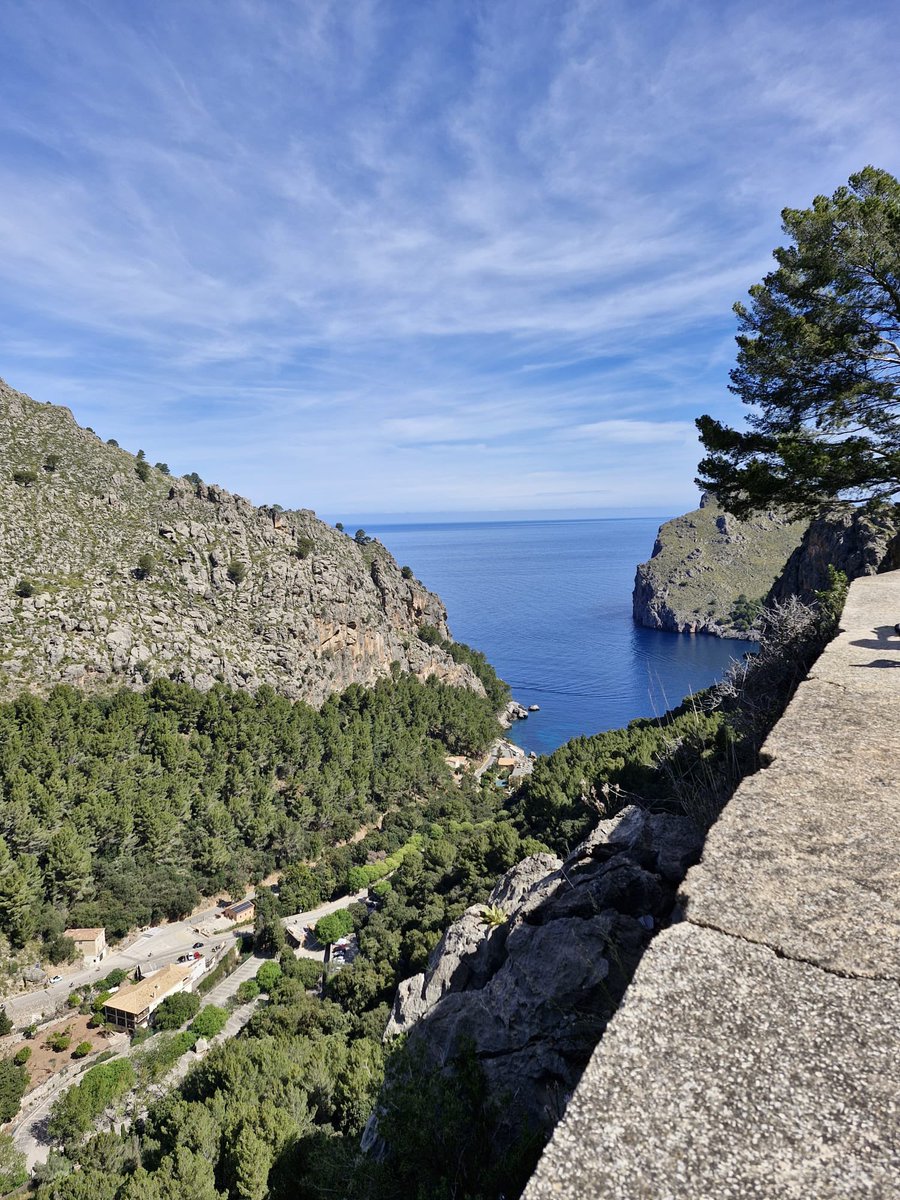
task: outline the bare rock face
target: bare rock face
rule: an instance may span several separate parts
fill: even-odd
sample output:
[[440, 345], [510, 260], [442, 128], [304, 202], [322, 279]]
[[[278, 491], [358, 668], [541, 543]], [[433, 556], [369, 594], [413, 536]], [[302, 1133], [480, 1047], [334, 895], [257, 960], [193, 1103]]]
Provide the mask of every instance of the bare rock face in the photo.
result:
[[637, 567], [633, 596], [633, 616], [636, 623], [651, 628], [690, 634], [704, 633], [720, 637], [750, 637], [746, 623], [733, 612], [736, 600], [742, 595], [752, 602], [761, 602], [801, 538], [806, 523], [789, 521], [780, 513], [770, 512], [742, 521], [720, 509], [713, 499], [705, 495], [699, 508], [660, 527], [650, 560]]
[[769, 593], [768, 601], [783, 601], [793, 595], [808, 603], [815, 599], [815, 593], [828, 587], [828, 565], [845, 573], [849, 580], [878, 573], [879, 569], [900, 567], [900, 508], [894, 508], [876, 516], [855, 512], [839, 512], [812, 522]]
[[[385, 1037], [408, 1033], [410, 1049], [443, 1070], [452, 1063], [464, 1045], [473, 1044], [491, 1095], [504, 1105], [504, 1126], [498, 1137], [498, 1154], [527, 1127], [547, 1133], [554, 1126], [655, 928], [669, 919], [679, 881], [699, 855], [701, 835], [686, 819], [647, 812], [632, 805], [612, 820], [601, 821], [593, 833], [563, 862], [548, 855], [536, 855], [517, 865], [499, 881], [488, 902], [508, 915], [504, 924], [477, 906], [452, 925], [434, 951], [425, 973], [403, 983], [398, 992]], [[377, 1146], [375, 1121], [366, 1136], [366, 1146]]]
[[205, 690], [217, 681], [252, 691], [265, 684], [290, 698], [316, 703], [353, 682], [371, 684], [397, 664], [404, 671], [483, 691], [472, 670], [417, 636], [421, 625], [434, 626], [446, 640], [450, 637], [443, 603], [414, 579], [405, 579], [390, 554], [376, 541], [363, 546], [317, 519], [313, 512], [259, 508], [217, 486], [171, 477], [77, 425], [68, 409], [38, 403], [0, 382], [0, 697], [67, 683], [89, 690], [142, 686], [153, 677], [175, 678]]

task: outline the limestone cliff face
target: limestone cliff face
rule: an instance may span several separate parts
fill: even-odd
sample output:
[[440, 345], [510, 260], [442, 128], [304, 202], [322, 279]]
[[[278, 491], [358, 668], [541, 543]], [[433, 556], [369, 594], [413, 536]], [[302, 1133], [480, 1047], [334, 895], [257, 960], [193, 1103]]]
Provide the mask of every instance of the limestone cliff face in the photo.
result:
[[769, 592], [768, 602], [783, 601], [794, 594], [805, 602], [813, 601], [816, 592], [828, 587], [828, 565], [845, 573], [849, 580], [878, 573], [879, 569], [900, 567], [900, 508], [894, 508], [874, 516], [857, 512], [841, 512], [813, 521]]
[[[618, 1003], [653, 930], [670, 918], [678, 882], [699, 854], [701, 835], [685, 818], [647, 812], [632, 805], [613, 820], [600, 821], [594, 833], [563, 862], [547, 854], [532, 856], [507, 873], [495, 887], [489, 901], [508, 915], [504, 924], [486, 924], [481, 907], [472, 908], [451, 926], [431, 956], [427, 972], [401, 983], [385, 1037], [408, 1033], [410, 1048], [441, 1069], [453, 1063], [465, 1044], [473, 1045], [492, 1098], [504, 1108], [506, 1124], [498, 1136], [498, 1154], [527, 1128], [549, 1132], [559, 1118], [596, 1042]], [[376, 1115], [363, 1144], [372, 1149], [378, 1142]]]
[[646, 627], [690, 634], [705, 633], [720, 637], [748, 637], [747, 624], [736, 615], [733, 607], [741, 594], [754, 604], [762, 601], [803, 535], [806, 523], [790, 521], [773, 511], [742, 521], [725, 512], [712, 500], [704, 496], [700, 508], [664, 524], [659, 531], [650, 561], [638, 565], [633, 594], [633, 620]]
[[316, 703], [352, 682], [371, 683], [397, 663], [404, 670], [482, 691], [472, 671], [418, 638], [418, 627], [427, 623], [449, 638], [444, 605], [414, 579], [404, 578], [392, 557], [378, 542], [363, 546], [304, 511], [287, 512], [257, 507], [219, 487], [168, 476], [77, 425], [68, 409], [37, 403], [0, 382], [0, 697], [26, 689], [45, 691], [61, 681], [91, 690], [142, 685], [151, 678], [165, 675], [206, 689], [216, 681], [251, 690], [266, 684], [287, 696]]

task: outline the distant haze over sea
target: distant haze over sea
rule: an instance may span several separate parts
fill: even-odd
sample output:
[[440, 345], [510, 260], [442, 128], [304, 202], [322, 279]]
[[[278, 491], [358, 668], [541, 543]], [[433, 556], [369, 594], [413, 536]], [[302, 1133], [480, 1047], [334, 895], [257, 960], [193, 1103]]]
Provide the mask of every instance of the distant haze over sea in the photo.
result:
[[[445, 600], [453, 636], [483, 651], [523, 704], [539, 703], [541, 712], [514, 726], [513, 736], [524, 748], [545, 754], [571, 738], [622, 726], [634, 718], [659, 715], [721, 676], [732, 658], [739, 658], [753, 643], [672, 634], [634, 626], [631, 614], [631, 595], [636, 565], [650, 556], [661, 517], [384, 523], [359, 523]], [[350, 533], [356, 523], [344, 521]]]

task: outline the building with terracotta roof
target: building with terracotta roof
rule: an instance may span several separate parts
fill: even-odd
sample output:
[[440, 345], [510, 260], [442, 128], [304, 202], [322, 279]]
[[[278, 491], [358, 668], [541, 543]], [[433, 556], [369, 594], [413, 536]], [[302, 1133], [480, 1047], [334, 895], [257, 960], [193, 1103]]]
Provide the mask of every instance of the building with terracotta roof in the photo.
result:
[[113, 994], [104, 1006], [104, 1018], [106, 1022], [128, 1032], [148, 1022], [152, 1013], [167, 996], [190, 989], [190, 979], [194, 972], [194, 965], [169, 964], [133, 985], [123, 987]]
[[105, 954], [107, 948], [104, 928], [75, 928], [66, 930], [64, 936], [72, 939], [81, 955], [87, 963], [93, 963], [101, 961]]

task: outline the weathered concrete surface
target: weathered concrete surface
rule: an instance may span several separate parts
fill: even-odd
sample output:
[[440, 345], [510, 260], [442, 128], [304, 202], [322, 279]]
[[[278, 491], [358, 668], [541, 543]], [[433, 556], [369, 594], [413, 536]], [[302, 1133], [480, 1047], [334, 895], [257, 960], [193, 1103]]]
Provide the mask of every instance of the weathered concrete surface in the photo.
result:
[[851, 588], [838, 637], [827, 648], [764, 745], [762, 756], [772, 764], [742, 784], [708, 837], [701, 863], [687, 876], [682, 892], [688, 920], [774, 947], [778, 952], [846, 975], [900, 978], [900, 669], [900, 642], [886, 618], [900, 616], [900, 575], [895, 574], [858, 579]]
[[825, 651], [763, 747], [766, 768], [742, 784], [708, 837], [701, 862], [689, 872], [681, 890], [685, 920], [652, 942], [524, 1196], [611, 1200], [700, 1200], [890, 1198], [900, 1195], [900, 669], [900, 641], [892, 630], [900, 615], [900, 571], [853, 582], [842, 620], [843, 631]]
[[894, 982], [846, 980], [805, 964], [779, 959], [771, 950], [684, 923], [661, 934], [643, 960], [525, 1194], [526, 1199], [581, 1200], [615, 1197], [625, 1200], [746, 1200], [759, 1197], [800, 1200], [896, 1197], [900, 1177], [900, 1100], [897, 1082], [896, 1040], [900, 1017], [900, 998]]

